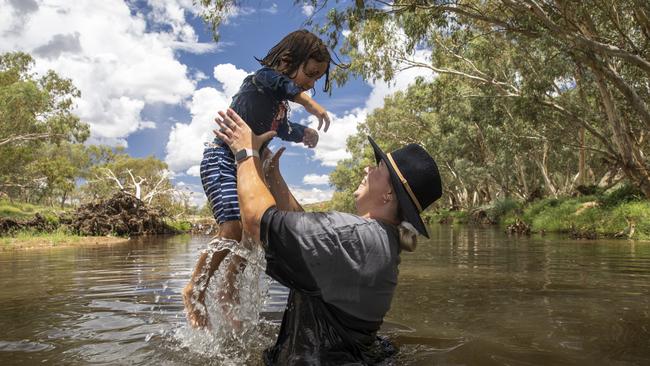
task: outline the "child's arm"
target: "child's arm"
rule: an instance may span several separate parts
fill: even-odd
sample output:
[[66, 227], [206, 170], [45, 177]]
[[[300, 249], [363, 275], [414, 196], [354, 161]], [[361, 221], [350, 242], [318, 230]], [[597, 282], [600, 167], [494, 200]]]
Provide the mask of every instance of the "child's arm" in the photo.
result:
[[277, 131], [277, 136], [283, 140], [288, 141], [299, 143], [302, 143], [308, 147], [313, 148], [317, 145], [319, 137], [317, 131], [313, 129], [287, 120], [287, 124], [282, 124], [278, 127]]
[[327, 111], [314, 100], [305, 92], [301, 92], [294, 97], [293, 101], [300, 104], [311, 114], [318, 118], [319, 122], [318, 130], [320, 130], [324, 122], [325, 123], [324, 132], [327, 132], [330, 124], [330, 120]]

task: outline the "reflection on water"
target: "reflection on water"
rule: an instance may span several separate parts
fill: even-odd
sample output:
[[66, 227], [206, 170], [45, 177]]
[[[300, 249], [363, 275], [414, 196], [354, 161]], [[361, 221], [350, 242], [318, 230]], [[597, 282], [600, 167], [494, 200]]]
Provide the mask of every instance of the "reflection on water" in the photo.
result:
[[[650, 365], [650, 244], [621, 241], [571, 241], [554, 237], [510, 238], [493, 229], [436, 227], [431, 229], [431, 241], [420, 243], [416, 252], [403, 254], [398, 289], [384, 329], [402, 348], [396, 364], [430, 365]], [[217, 359], [209, 350], [217, 341], [200, 335], [193, 339], [185, 325], [181, 295], [199, 252], [208, 241], [207, 237], [176, 236], [148, 238], [121, 246], [0, 253], [0, 365], [118, 364], [163, 365], [207, 364], [241, 364], [241, 358]], [[271, 285], [263, 308], [267, 314], [259, 329], [263, 335], [244, 347], [251, 352], [247, 364], [257, 364], [260, 350], [272, 341], [277, 329], [277, 319], [286, 298], [286, 291], [278, 285]]]

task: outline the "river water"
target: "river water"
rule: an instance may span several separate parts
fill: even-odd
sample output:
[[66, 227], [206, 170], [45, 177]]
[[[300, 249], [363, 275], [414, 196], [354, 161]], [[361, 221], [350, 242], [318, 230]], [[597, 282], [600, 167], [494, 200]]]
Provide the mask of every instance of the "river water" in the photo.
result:
[[[401, 349], [396, 365], [650, 365], [650, 243], [619, 241], [577, 241], [551, 236], [526, 238], [508, 237], [495, 228], [436, 226], [431, 228], [431, 240], [420, 242], [416, 253], [403, 253], [398, 288], [382, 332], [390, 337]], [[189, 330], [186, 325], [180, 292], [200, 251], [209, 239], [201, 236], [146, 237], [113, 247], [68, 248], [0, 253], [0, 365], [117, 365], [258, 364], [261, 350], [273, 341], [287, 291], [271, 283], [264, 305], [259, 335], [241, 348], [250, 354], [217, 355], [209, 350], [221, 346], [210, 335]]]

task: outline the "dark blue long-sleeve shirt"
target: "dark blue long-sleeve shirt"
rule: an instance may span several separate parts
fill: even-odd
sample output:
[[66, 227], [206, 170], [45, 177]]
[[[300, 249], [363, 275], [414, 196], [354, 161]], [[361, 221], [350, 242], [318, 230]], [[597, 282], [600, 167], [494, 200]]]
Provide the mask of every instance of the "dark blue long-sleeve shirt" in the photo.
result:
[[[280, 109], [282, 104], [289, 100], [293, 100], [296, 95], [303, 91], [287, 76], [271, 68], [263, 67], [252, 75], [246, 76], [238, 92], [234, 96], [230, 107], [240, 115], [245, 122], [249, 125], [254, 133], [258, 135], [272, 130], [272, 124]], [[305, 126], [288, 121], [286, 114], [277, 124], [276, 135], [285, 141], [302, 142], [304, 134]]]

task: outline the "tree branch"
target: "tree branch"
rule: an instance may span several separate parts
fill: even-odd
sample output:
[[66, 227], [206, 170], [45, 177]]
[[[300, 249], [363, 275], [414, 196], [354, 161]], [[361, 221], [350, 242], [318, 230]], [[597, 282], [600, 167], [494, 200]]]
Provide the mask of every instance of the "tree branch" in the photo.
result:
[[56, 137], [61, 137], [66, 136], [62, 134], [46, 133], [30, 133], [32, 134], [16, 135], [10, 136], [0, 140], [0, 146], [11, 143], [18, 142], [22, 142], [35, 140], [39, 140], [47, 138]]
[[[639, 67], [650, 75], [650, 62], [635, 54], [631, 53], [616, 46], [595, 41], [578, 33], [571, 33], [565, 28], [561, 27], [551, 20], [539, 4], [534, 0], [522, 0], [530, 6], [525, 7], [544, 25], [552, 32], [558, 36], [564, 39], [583, 46], [598, 53], [620, 57]], [[516, 5], [513, 1], [511, 4]]]

